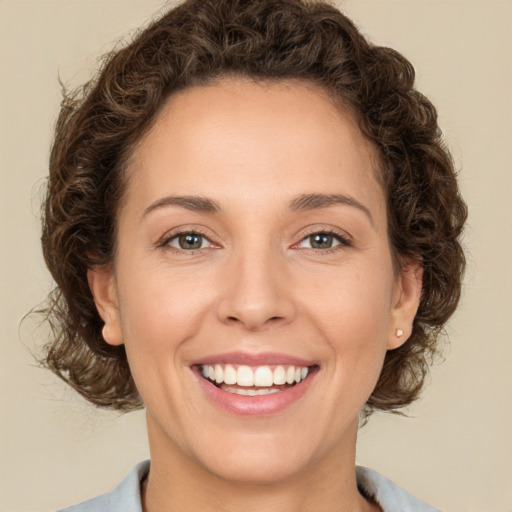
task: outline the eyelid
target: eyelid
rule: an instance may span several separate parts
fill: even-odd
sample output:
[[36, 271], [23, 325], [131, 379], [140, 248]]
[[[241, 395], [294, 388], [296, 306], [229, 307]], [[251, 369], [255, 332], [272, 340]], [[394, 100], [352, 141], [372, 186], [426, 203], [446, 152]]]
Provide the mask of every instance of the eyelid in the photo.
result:
[[203, 250], [206, 248], [188, 250], [176, 248], [169, 245], [170, 241], [175, 239], [182, 235], [189, 234], [193, 234], [198, 235], [204, 238], [215, 248], [220, 247], [220, 245], [214, 241], [212, 239], [211, 235], [207, 234], [203, 229], [197, 227], [193, 227], [181, 227], [175, 228], [165, 233], [159, 240], [156, 245], [157, 247], [162, 248], [169, 248], [170, 250], [174, 250], [178, 252], [183, 252], [192, 253]]
[[[305, 249], [324, 253], [336, 250], [341, 246], [341, 248], [353, 246], [351, 237], [344, 231], [335, 228], [331, 226], [312, 226], [301, 233], [299, 241], [293, 244], [291, 248], [295, 248], [306, 239], [311, 236], [317, 234], [323, 234], [332, 236], [340, 242], [339, 245], [326, 249], [304, 248]], [[178, 252], [194, 253], [205, 249], [198, 249], [186, 250], [173, 247], [169, 245], [170, 241], [180, 236], [187, 234], [195, 234], [203, 237], [215, 248], [220, 248], [221, 244], [213, 240], [213, 237], [200, 227], [182, 226], [173, 229], [165, 233], [155, 245], [160, 248], [169, 248]]]
[[332, 251], [337, 250], [338, 247], [344, 248], [345, 247], [350, 247], [353, 245], [351, 237], [345, 232], [341, 230], [335, 228], [331, 226], [316, 226], [310, 228], [306, 231], [302, 233], [299, 241], [292, 246], [296, 248], [300, 244], [309, 237], [316, 234], [323, 234], [327, 235], [332, 236], [340, 242], [338, 246], [326, 249], [305, 248], [303, 249], [326, 253]]

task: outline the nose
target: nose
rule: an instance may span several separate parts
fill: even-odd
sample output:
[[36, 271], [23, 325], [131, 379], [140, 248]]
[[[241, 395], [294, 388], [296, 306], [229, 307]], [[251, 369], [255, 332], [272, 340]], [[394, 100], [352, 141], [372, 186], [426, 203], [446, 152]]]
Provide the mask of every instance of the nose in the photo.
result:
[[273, 326], [285, 325], [293, 319], [295, 314], [295, 307], [290, 279], [286, 267], [286, 262], [277, 255], [272, 255], [270, 250], [257, 253], [240, 255], [232, 259], [227, 266], [221, 287], [222, 291], [218, 303], [217, 313], [219, 320], [224, 323], [241, 326], [250, 331], [258, 331]]

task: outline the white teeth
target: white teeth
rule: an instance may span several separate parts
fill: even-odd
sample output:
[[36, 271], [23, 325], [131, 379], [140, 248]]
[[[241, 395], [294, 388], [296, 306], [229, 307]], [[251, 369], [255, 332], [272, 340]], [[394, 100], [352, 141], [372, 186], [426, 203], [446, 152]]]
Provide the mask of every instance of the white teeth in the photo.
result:
[[273, 379], [273, 373], [271, 369], [267, 366], [262, 366], [257, 368], [254, 374], [254, 385], [260, 387], [270, 387], [274, 384]]
[[216, 383], [222, 383], [224, 380], [224, 372], [221, 366], [217, 364], [216, 366], [215, 364], [215, 379]]
[[243, 365], [238, 367], [237, 374], [237, 384], [240, 386], [246, 386], [246, 387], [254, 385], [254, 374], [251, 368]]
[[307, 378], [309, 371], [308, 367], [302, 367], [277, 365], [274, 369], [266, 365], [253, 368], [246, 365], [236, 366], [229, 364], [217, 364], [215, 365], [202, 365], [201, 370], [203, 377], [217, 384], [236, 385], [248, 388], [254, 386], [260, 388], [272, 388], [272, 386], [281, 386], [285, 384], [291, 384], [298, 383]]
[[283, 366], [277, 366], [274, 371], [273, 374], [273, 383], [276, 385], [282, 385], [286, 383], [286, 372]]
[[237, 383], [237, 373], [233, 366], [229, 364], [225, 366], [224, 371], [224, 383], [230, 385], [232, 385]]
[[280, 391], [274, 388], [256, 389], [233, 388], [229, 387], [223, 387], [222, 390], [235, 394], [250, 396], [265, 395], [275, 393]]

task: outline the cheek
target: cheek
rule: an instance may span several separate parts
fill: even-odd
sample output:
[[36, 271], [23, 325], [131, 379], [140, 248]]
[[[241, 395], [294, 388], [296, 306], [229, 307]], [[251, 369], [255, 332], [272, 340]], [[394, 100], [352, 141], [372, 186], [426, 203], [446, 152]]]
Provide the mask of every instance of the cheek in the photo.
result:
[[127, 351], [149, 359], [154, 359], [164, 353], [175, 352], [183, 342], [195, 335], [201, 327], [201, 320], [207, 313], [211, 299], [212, 287], [208, 285], [207, 281], [191, 277], [190, 270], [186, 273], [174, 270], [172, 271], [155, 268], [139, 272], [131, 272], [131, 277], [120, 281], [126, 284], [120, 291], [120, 309], [122, 330]]
[[[178, 271], [147, 266], [142, 272], [140, 264], [137, 272], [131, 271], [129, 265], [124, 268], [128, 271], [118, 279], [123, 284], [119, 297], [121, 324], [128, 361], [133, 378], [148, 411], [159, 411], [163, 403], [168, 405], [169, 410], [174, 411], [179, 408], [183, 417], [193, 412], [185, 412], [194, 406], [184, 399], [182, 383], [187, 380], [182, 377], [190, 371], [183, 355], [192, 340], [196, 338], [206, 316], [211, 309], [211, 288], [205, 279], [192, 278], [190, 272], [185, 273]], [[169, 419], [169, 423], [179, 428], [175, 422]]]
[[343, 269], [324, 277], [322, 287], [318, 280], [315, 286], [308, 286], [309, 292], [305, 298], [308, 302], [309, 308], [315, 311], [315, 315], [323, 326], [336, 339], [340, 338], [337, 334], [344, 333], [351, 338], [367, 343], [378, 342], [379, 338], [387, 339], [387, 329], [391, 318], [394, 283], [392, 275], [389, 269], [376, 266], [361, 270], [355, 266], [350, 269]]
[[340, 389], [345, 390], [349, 387], [361, 391], [352, 395], [364, 402], [372, 391], [380, 374], [387, 348], [388, 335], [390, 331], [394, 282], [390, 271], [376, 265], [373, 270], [341, 272], [326, 285], [328, 292], [321, 292], [318, 287], [312, 288], [312, 293], [308, 294], [309, 310], [331, 353], [329, 360], [332, 361], [329, 370], [338, 383]]

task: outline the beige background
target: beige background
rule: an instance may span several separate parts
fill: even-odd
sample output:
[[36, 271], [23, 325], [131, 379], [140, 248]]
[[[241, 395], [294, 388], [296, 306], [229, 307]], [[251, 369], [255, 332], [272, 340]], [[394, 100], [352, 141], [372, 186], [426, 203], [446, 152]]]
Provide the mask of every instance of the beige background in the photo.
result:
[[[512, 512], [512, 376], [512, 335], [509, 323], [512, 316], [511, 113], [512, 81], [511, 66], [512, 2], [508, 0], [400, 0], [348, 0], [340, 4], [375, 41], [395, 47], [411, 59], [417, 68], [419, 86], [439, 106], [441, 123], [461, 172], [461, 184], [471, 212], [465, 240], [470, 260], [461, 308], [447, 329], [450, 340], [445, 363], [435, 368], [425, 398], [411, 409], [412, 419], [384, 416], [375, 417], [360, 434], [358, 462], [378, 469], [412, 492], [447, 512]], [[38, 215], [40, 188], [46, 169], [52, 127], [60, 104], [58, 78], [76, 85], [87, 78], [96, 65], [96, 57], [164, 5], [157, 0], [0, 0], [1, 88], [0, 92], [1, 210], [1, 320], [3, 332], [0, 342], [0, 511], [5, 512], [46, 512], [111, 489], [137, 461], [147, 456], [143, 412], [123, 416], [93, 410], [47, 372], [36, 368], [29, 351], [45, 340], [44, 328], [34, 333], [35, 323], [29, 320], [19, 327], [22, 316], [43, 299], [51, 286], [40, 255]]]

